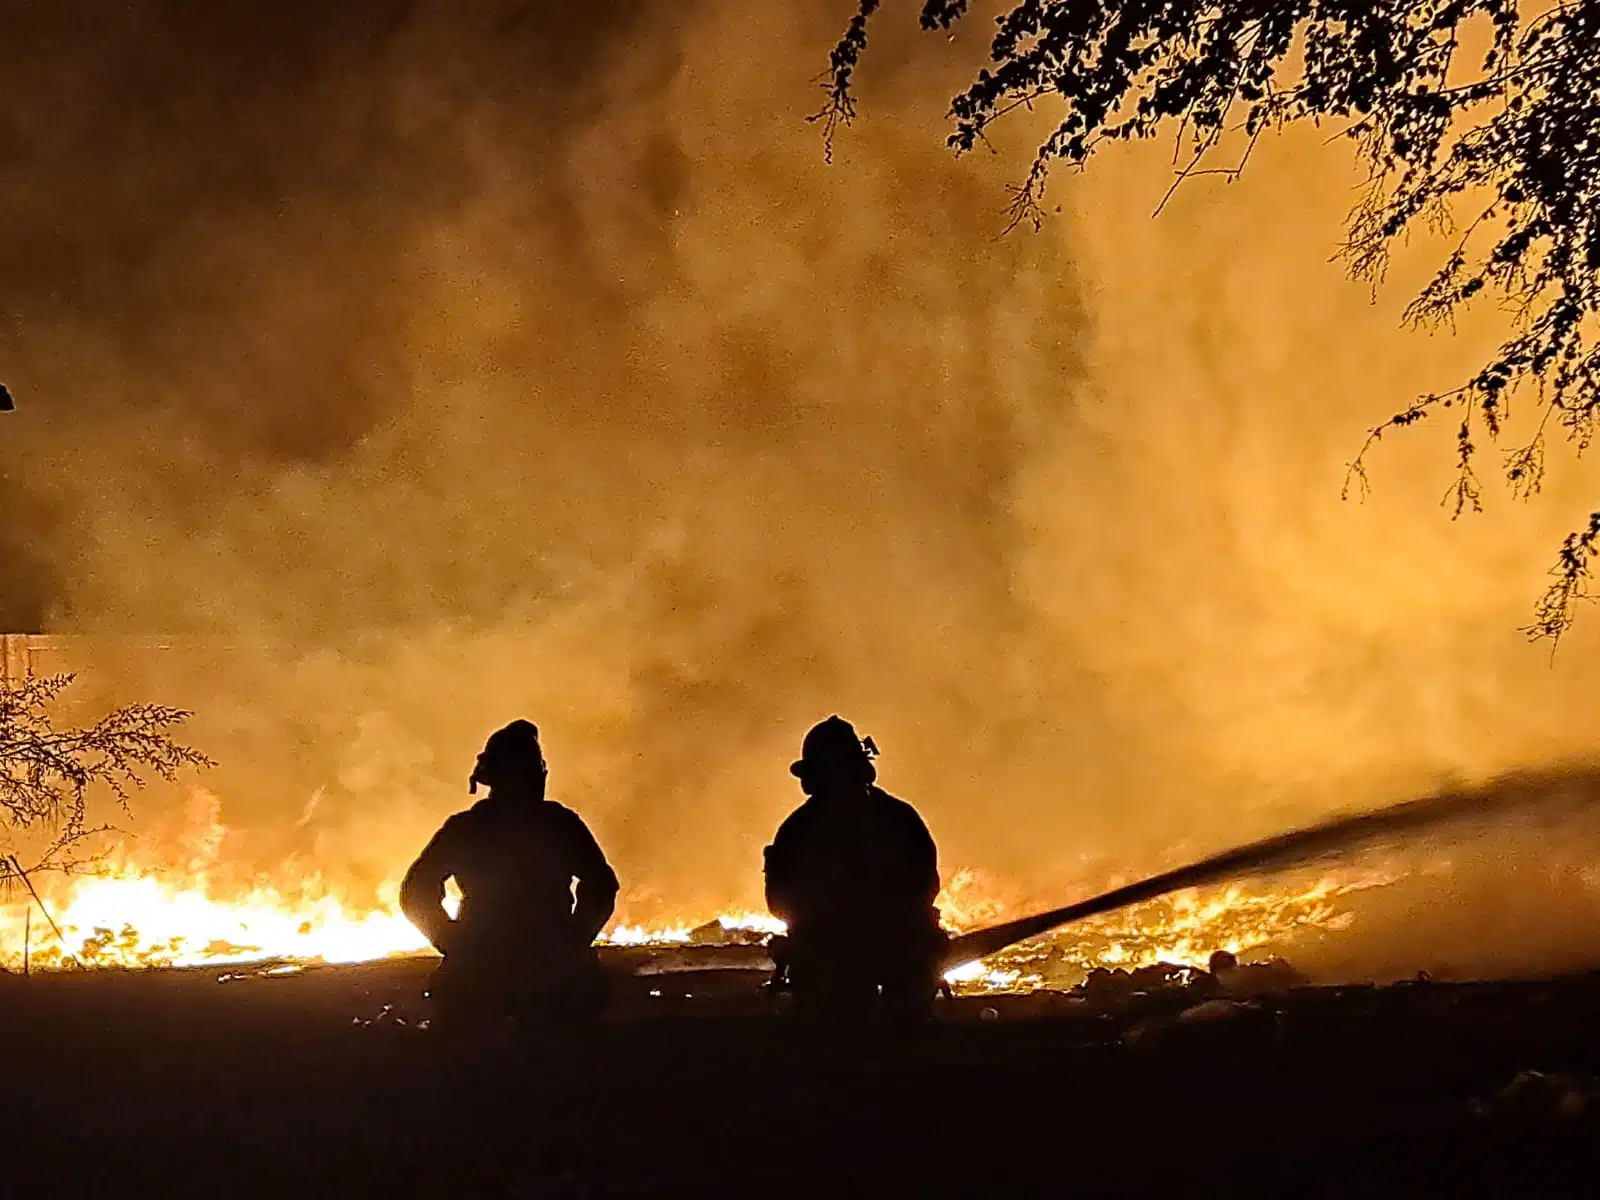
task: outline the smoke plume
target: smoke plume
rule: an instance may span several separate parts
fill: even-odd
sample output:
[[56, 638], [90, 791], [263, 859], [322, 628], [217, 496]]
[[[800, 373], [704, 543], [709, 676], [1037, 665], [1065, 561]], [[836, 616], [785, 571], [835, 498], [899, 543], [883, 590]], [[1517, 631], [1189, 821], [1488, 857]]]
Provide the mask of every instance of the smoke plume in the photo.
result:
[[[1331, 812], [1591, 751], [1600, 726], [1596, 623], [1581, 623], [1554, 661], [1518, 635], [1559, 536], [1593, 506], [1594, 472], [1558, 463], [1543, 496], [1454, 522], [1436, 503], [1450, 481], [1448, 431], [1423, 429], [1379, 449], [1366, 502], [1341, 502], [1343, 470], [1367, 430], [1419, 391], [1454, 384], [1497, 333], [1496, 314], [1437, 338], [1398, 330], [1397, 310], [1431, 261], [1419, 246], [1375, 305], [1328, 260], [1357, 177], [1345, 151], [1311, 130], [1266, 142], [1238, 185], [1193, 181], [1152, 221], [1170, 176], [1169, 146], [1122, 147], [1053, 190], [1061, 211], [1041, 232], [1003, 235], [1005, 184], [1023, 171], [1035, 126], [1005, 131], [994, 153], [954, 160], [941, 144], [944, 103], [982, 56], [979, 23], [949, 44], [886, 12], [861, 79], [863, 117], [823, 160], [814, 80], [851, 4], [623, 1], [283, 4], [258, 13], [146, 0], [116, 7], [8, 5], [0, 189], [5, 224], [0, 364], [20, 406], [0, 431], [0, 613], [6, 625], [92, 634], [84, 703], [147, 698], [191, 707], [239, 870], [317, 869], [358, 889], [390, 880], [464, 794], [470, 759], [490, 729], [524, 715], [544, 730], [555, 794], [588, 817], [622, 874], [633, 914], [758, 899], [760, 847], [798, 796], [785, 770], [810, 722], [839, 711], [880, 743], [883, 784], [925, 811], [948, 865], [972, 864], [1040, 891], [1133, 877]], [[153, 794], [134, 815], [149, 837], [175, 812]]]

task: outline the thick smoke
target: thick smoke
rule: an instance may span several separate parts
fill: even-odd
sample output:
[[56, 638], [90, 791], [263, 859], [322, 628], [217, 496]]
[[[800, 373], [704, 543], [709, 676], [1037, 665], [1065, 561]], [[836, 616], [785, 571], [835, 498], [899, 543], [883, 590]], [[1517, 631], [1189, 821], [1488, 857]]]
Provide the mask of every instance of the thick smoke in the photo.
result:
[[[159, 699], [196, 708], [195, 738], [224, 764], [206, 780], [232, 833], [221, 853], [243, 871], [298, 864], [359, 887], [392, 878], [442, 815], [465, 803], [464, 774], [483, 735], [516, 715], [545, 729], [558, 795], [588, 815], [616, 860], [636, 914], [756, 899], [760, 846], [797, 795], [784, 770], [809, 722], [839, 710], [884, 746], [883, 782], [924, 808], [949, 864], [973, 863], [1039, 891], [1128, 877], [1339, 808], [1590, 750], [1600, 724], [1593, 621], [1580, 627], [1555, 662], [1517, 636], [1559, 534], [1581, 515], [1593, 472], [1559, 471], [1541, 499], [1452, 523], [1436, 502], [1450, 480], [1447, 434], [1425, 429], [1380, 450], [1367, 503], [1341, 503], [1340, 478], [1364, 431], [1418, 391], [1455, 382], [1494, 335], [1493, 314], [1453, 339], [1399, 333], [1395, 310], [1426, 258], [1406, 259], [1378, 307], [1328, 263], [1354, 178], [1344, 151], [1305, 134], [1265, 144], [1240, 185], [1190, 185], [1157, 221], [1169, 148], [1133, 147], [1056, 186], [1063, 212], [1040, 234], [1002, 236], [1004, 185], [1023, 169], [1027, 138], [957, 162], [942, 147], [941, 113], [982, 45], [929, 39], [887, 13], [862, 80], [864, 118], [823, 162], [813, 81], [851, 5], [611, 2], [278, 5], [269, 16], [147, 1], [123, 6], [21, 6], [1, 49], [14, 97], [0, 127], [0, 204], [6, 216], [0, 362], [23, 410], [5, 418], [0, 553], [7, 625], [214, 639], [215, 651], [95, 653], [95, 695]], [[149, 839], [174, 816], [140, 807]]]

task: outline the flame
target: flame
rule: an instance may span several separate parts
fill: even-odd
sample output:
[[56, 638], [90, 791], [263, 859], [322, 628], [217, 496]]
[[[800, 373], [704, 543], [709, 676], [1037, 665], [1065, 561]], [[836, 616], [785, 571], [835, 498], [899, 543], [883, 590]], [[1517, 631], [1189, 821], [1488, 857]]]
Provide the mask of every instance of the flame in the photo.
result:
[[[380, 888], [380, 908], [355, 910], [314, 876], [289, 892], [266, 886], [224, 898], [213, 896], [206, 875], [185, 877], [179, 882], [128, 865], [43, 887], [44, 914], [17, 901], [0, 915], [0, 962], [14, 969], [27, 957], [32, 968], [199, 966], [279, 960], [331, 963], [350, 963], [429, 953], [428, 942], [399, 911], [397, 881]], [[696, 927], [681, 921], [658, 928], [618, 923], [601, 933], [600, 943], [623, 946], [666, 946], [689, 943]], [[784, 922], [763, 914], [738, 910], [711, 918], [724, 930], [763, 934], [784, 932]], [[451, 882], [443, 905], [454, 916], [460, 895]]]
[[[289, 973], [311, 963], [343, 964], [433, 953], [425, 939], [398, 909], [399, 876], [359, 902], [312, 870], [285, 863], [278, 877], [242, 885], [226, 868], [230, 831], [223, 821], [221, 797], [197, 787], [186, 805], [182, 832], [164, 839], [169, 858], [152, 849], [136, 853], [130, 842], [115, 848], [98, 874], [35, 878], [43, 909], [23, 887], [0, 895], [0, 967], [35, 969], [181, 967], [256, 963]], [[1242, 885], [1179, 893], [1072, 926], [949, 972], [947, 981], [962, 991], [1022, 991], [1074, 985], [1097, 966], [1132, 968], [1162, 962], [1200, 967], [1216, 949], [1241, 954], [1308, 930], [1339, 930], [1352, 919], [1339, 900], [1353, 891], [1394, 882], [1404, 871], [1374, 868], [1363, 875], [1330, 875], [1306, 886], [1257, 891]], [[750, 941], [786, 931], [784, 922], [764, 913], [737, 908], [649, 925], [628, 921], [627, 904], [598, 940], [605, 946], [640, 947]], [[945, 928], [959, 934], [1043, 907], [1038, 897], [1026, 897], [978, 870], [954, 870], [936, 901]], [[457, 913], [461, 894], [450, 880], [443, 905], [452, 916]]]
[[114, 967], [206, 965], [279, 959], [347, 963], [427, 951], [426, 939], [398, 912], [396, 883], [380, 890], [381, 908], [356, 911], [314, 876], [290, 892], [263, 885], [225, 899], [212, 896], [207, 876], [187, 877], [177, 881], [125, 865], [106, 872], [40, 886], [46, 915], [15, 902], [0, 919], [3, 960], [14, 968], [22, 963], [25, 938], [31, 966], [44, 969], [72, 965]]
[[1134, 969], [1161, 963], [1203, 968], [1214, 951], [1225, 950], [1240, 955], [1307, 933], [1339, 932], [1349, 927], [1354, 915], [1339, 900], [1356, 892], [1397, 882], [1404, 873], [1390, 868], [1328, 875], [1305, 886], [1276, 891], [1253, 891], [1239, 883], [1208, 891], [1186, 891], [1137, 905], [1008, 949], [981, 962], [960, 968], [952, 982], [968, 984], [973, 990], [1027, 991], [1076, 983], [1096, 967]]
[[[398, 910], [396, 881], [379, 889], [377, 906], [354, 906], [315, 874], [286, 889], [263, 885], [218, 896], [205, 872], [173, 878], [126, 864], [96, 874], [40, 883], [47, 920], [25, 893], [0, 910], [0, 962], [15, 970], [23, 961], [25, 938], [31, 968], [199, 966], [280, 960], [286, 963], [349, 963], [429, 953], [426, 941]], [[1204, 893], [1182, 892], [1058, 932], [950, 972], [946, 979], [963, 991], [1024, 991], [1076, 982], [1095, 966], [1136, 967], [1161, 962], [1199, 966], [1217, 949], [1242, 953], [1306, 929], [1339, 930], [1351, 920], [1338, 899], [1353, 891], [1394, 881], [1395, 875], [1378, 872], [1358, 877], [1329, 877], [1295, 890], [1255, 892], [1239, 884]], [[653, 926], [618, 921], [601, 934], [600, 943], [616, 946], [670, 946], [688, 944], [708, 928], [758, 934], [783, 933], [784, 923], [760, 912], [729, 911], [697, 923], [684, 920]], [[947, 926], [958, 932], [1008, 917], [1010, 906], [994, 898], [994, 889], [976, 872], [957, 871], [939, 901]], [[460, 895], [451, 888], [445, 907], [454, 911]]]

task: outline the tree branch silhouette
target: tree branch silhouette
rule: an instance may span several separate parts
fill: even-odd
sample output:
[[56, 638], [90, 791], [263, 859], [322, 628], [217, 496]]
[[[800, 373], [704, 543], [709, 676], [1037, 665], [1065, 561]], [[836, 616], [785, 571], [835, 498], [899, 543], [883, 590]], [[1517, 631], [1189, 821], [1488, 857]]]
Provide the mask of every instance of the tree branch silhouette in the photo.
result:
[[[1339, 255], [1352, 276], [1376, 288], [1383, 280], [1394, 243], [1417, 227], [1448, 233], [1458, 209], [1476, 213], [1441, 267], [1405, 311], [1408, 325], [1445, 325], [1474, 298], [1497, 293], [1513, 322], [1509, 336], [1480, 368], [1454, 389], [1424, 395], [1371, 431], [1350, 466], [1343, 494], [1367, 488], [1366, 458], [1388, 430], [1416, 423], [1439, 409], [1463, 409], [1456, 441], [1457, 478], [1445, 499], [1455, 513], [1482, 509], [1474, 423], [1491, 443], [1501, 437], [1512, 398], [1527, 392], [1544, 411], [1534, 440], [1506, 455], [1500, 470], [1517, 497], [1535, 494], [1544, 472], [1545, 431], [1553, 416], [1575, 454], [1585, 452], [1600, 420], [1600, 0], [1564, 0], [1528, 16], [1518, 0], [1055, 0], [1021, 0], [997, 17], [988, 64], [951, 104], [949, 145], [959, 154], [971, 151], [1016, 104], [1053, 96], [1063, 111], [1007, 205], [1008, 225], [1040, 224], [1048, 175], [1059, 164], [1081, 169], [1105, 142], [1152, 137], [1171, 127], [1190, 152], [1172, 187], [1205, 172], [1237, 178], [1261, 132], [1295, 122], [1340, 122], [1367, 173]], [[1564, 542], [1526, 634], [1558, 643], [1593, 580], [1600, 511]], [[822, 120], [827, 144], [856, 117], [854, 83], [881, 0], [864, 0], [832, 54]], [[917, 0], [924, 30], [948, 30], [968, 14], [967, 0]], [[1235, 164], [1206, 169], [1226, 131], [1243, 132], [1247, 151]], [[1461, 46], [1480, 35], [1487, 48], [1476, 63], [1466, 61]]]
[[[190, 712], [146, 703], [117, 709], [85, 729], [56, 729], [49, 709], [76, 677], [69, 674], [0, 681], [0, 825], [12, 832], [44, 832], [51, 840], [27, 872], [76, 869], [87, 864], [86, 845], [96, 836], [113, 830], [109, 825], [89, 825], [88, 794], [97, 785], [107, 788], [125, 813], [132, 792], [145, 786], [148, 774], [172, 781], [183, 768], [214, 766], [207, 756], [172, 739], [169, 732], [188, 719]], [[0, 882], [14, 873], [0, 860]]]

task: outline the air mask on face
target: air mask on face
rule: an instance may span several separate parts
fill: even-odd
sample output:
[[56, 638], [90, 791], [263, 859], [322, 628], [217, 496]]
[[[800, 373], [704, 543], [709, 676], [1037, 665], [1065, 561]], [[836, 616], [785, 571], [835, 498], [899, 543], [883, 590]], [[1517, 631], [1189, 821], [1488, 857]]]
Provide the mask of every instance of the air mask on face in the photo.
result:
[[479, 782], [492, 788], [494, 784], [489, 772], [498, 777], [505, 771], [521, 768], [536, 776], [541, 785], [547, 776], [547, 767], [543, 756], [537, 727], [525, 720], [518, 720], [491, 735], [478, 757], [474, 770], [469, 776], [469, 794], [476, 795]]

